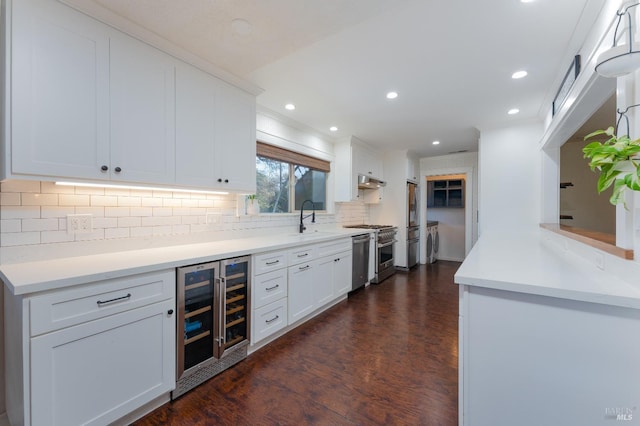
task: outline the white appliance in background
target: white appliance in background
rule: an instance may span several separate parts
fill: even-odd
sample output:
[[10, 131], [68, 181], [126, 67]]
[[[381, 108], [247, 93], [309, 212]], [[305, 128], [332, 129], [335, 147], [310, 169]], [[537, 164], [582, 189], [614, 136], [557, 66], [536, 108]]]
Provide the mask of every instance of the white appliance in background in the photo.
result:
[[407, 228], [406, 241], [407, 269], [411, 268], [418, 264], [419, 260], [419, 249], [420, 245], [418, 213], [418, 186], [415, 182], [407, 181]]
[[437, 257], [439, 246], [438, 221], [428, 221], [426, 229], [426, 253], [427, 263], [434, 263], [437, 261]]

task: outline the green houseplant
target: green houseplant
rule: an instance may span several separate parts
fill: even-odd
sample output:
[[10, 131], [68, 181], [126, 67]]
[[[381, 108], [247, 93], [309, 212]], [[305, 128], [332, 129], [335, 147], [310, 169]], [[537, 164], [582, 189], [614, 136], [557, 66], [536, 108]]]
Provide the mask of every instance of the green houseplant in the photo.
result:
[[586, 136], [585, 140], [601, 135], [610, 137], [603, 142], [595, 141], [590, 143], [583, 148], [584, 158], [589, 159], [589, 165], [592, 171], [598, 170], [600, 174], [597, 184], [598, 194], [613, 185], [613, 193], [609, 200], [612, 205], [624, 203], [624, 190], [629, 189], [640, 192], [640, 150], [640, 139], [632, 139], [627, 135], [617, 136], [613, 126], [605, 130], [598, 130]]

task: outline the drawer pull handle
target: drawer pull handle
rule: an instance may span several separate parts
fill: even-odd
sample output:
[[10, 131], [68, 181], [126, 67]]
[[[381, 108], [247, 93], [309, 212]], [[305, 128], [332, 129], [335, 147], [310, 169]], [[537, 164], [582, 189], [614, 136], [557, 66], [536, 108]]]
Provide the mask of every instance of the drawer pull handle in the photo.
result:
[[335, 260], [334, 258], [334, 262], [337, 262], [341, 260], [340, 258], [336, 258]]
[[269, 320], [264, 321], [268, 324], [269, 324], [277, 320], [278, 318], [279, 320], [279, 316], [277, 314], [275, 317]]
[[275, 286], [264, 289], [267, 291], [271, 291], [276, 289], [279, 288], [279, 284], [276, 284]]
[[266, 265], [274, 265], [279, 263], [279, 260], [277, 260], [270, 262], [266, 262]]
[[112, 303], [125, 300], [131, 298], [131, 294], [129, 292], [127, 295], [120, 297], [104, 301], [98, 300], [97, 302], [98, 306], [102, 306], [106, 304]]
[[305, 270], [310, 268], [310, 265], [306, 265], [302, 267], [299, 267], [299, 269], [300, 271]]
[[305, 253], [303, 254], [297, 255], [298, 258], [302, 258], [308, 256], [309, 254], [310, 253]]

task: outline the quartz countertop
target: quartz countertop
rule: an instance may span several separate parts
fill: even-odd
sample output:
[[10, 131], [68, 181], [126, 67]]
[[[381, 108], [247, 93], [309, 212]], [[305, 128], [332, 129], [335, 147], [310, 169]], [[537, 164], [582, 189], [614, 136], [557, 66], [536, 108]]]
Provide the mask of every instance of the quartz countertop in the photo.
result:
[[63, 288], [92, 282], [190, 265], [211, 261], [254, 254], [309, 244], [320, 243], [370, 232], [362, 229], [353, 229], [335, 228], [330, 231], [308, 232], [303, 234], [285, 233], [246, 238], [230, 239], [190, 244], [185, 244], [154, 248], [114, 252], [1, 265], [0, 276], [9, 290], [14, 295], [21, 295]]
[[482, 235], [455, 275], [454, 282], [459, 284], [588, 302], [631, 308], [640, 310], [640, 283], [631, 283], [598, 268], [594, 262], [590, 263], [573, 253], [545, 240], [539, 231], [533, 231], [529, 233], [493, 234]]

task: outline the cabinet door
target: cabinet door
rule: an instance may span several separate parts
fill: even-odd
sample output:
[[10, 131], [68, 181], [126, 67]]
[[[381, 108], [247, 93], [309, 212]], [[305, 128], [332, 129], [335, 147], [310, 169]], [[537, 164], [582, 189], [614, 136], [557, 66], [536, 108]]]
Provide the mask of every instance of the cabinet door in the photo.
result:
[[217, 173], [216, 182], [218, 187], [233, 190], [240, 190], [255, 194], [256, 188], [256, 122], [255, 97], [243, 91], [220, 81], [220, 93], [216, 116], [218, 121], [216, 140], [216, 167]]
[[315, 299], [314, 288], [316, 281], [316, 263], [310, 262], [288, 268], [288, 324], [290, 325], [294, 323], [312, 312], [315, 308]]
[[107, 177], [101, 171], [101, 166], [109, 162], [109, 131], [108, 116], [109, 94], [109, 36], [107, 27], [76, 11], [55, 1], [30, 0], [12, 2], [11, 99], [11, 173], [18, 174], [98, 179]]
[[111, 40], [110, 82], [111, 114], [111, 159], [110, 170], [112, 179], [130, 182], [161, 183], [175, 183], [175, 71], [174, 62], [171, 57], [148, 45], [123, 34], [114, 34]]
[[215, 186], [217, 175], [214, 165], [217, 121], [216, 112], [216, 106], [218, 95], [218, 88], [215, 78], [195, 68], [185, 64], [179, 66], [176, 70], [176, 184], [188, 186], [211, 187]]
[[47, 334], [31, 339], [31, 412], [33, 425], [108, 424], [157, 397], [173, 389], [175, 382], [175, 316], [167, 312], [175, 309], [173, 299]]
[[338, 297], [348, 293], [352, 287], [352, 253], [350, 252], [344, 252], [334, 257], [333, 280], [334, 292], [334, 296]]
[[321, 306], [328, 303], [334, 299], [334, 290], [333, 286], [334, 276], [334, 270], [337, 256], [331, 256], [320, 259], [318, 264], [317, 271], [314, 275], [316, 280], [313, 287], [314, 300], [317, 307]]

